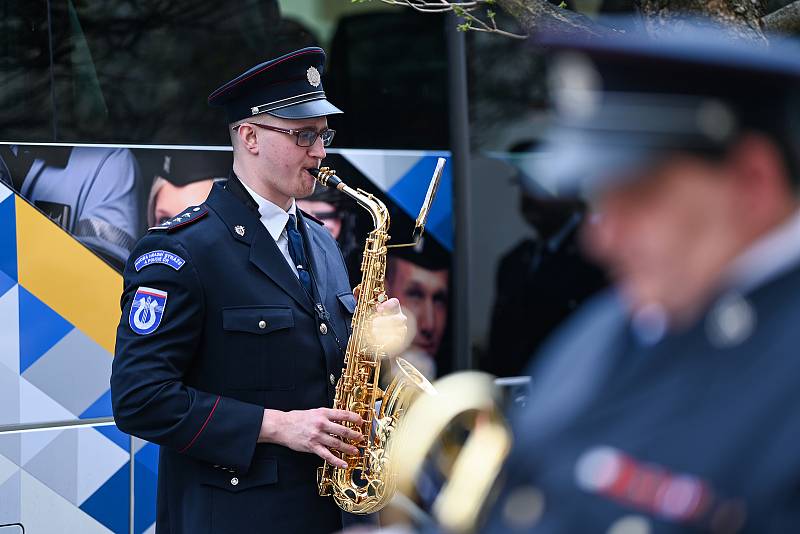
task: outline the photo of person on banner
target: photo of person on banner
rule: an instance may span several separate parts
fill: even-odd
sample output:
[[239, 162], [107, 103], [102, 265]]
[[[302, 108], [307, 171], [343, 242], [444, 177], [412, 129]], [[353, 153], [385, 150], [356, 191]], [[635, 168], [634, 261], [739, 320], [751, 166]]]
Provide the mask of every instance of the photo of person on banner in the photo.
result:
[[386, 287], [387, 293], [397, 297], [409, 317], [409, 336], [410, 346], [401, 356], [410, 362], [429, 378], [433, 378], [442, 374], [442, 366], [446, 367], [451, 358], [444, 349], [449, 316], [450, 294], [450, 258], [448, 252], [431, 236], [423, 236], [416, 246], [391, 249], [387, 258], [386, 279]]
[[0, 145], [0, 182], [5, 183], [63, 229], [68, 232], [118, 270], [122, 269], [138, 234], [139, 216], [137, 189], [140, 173], [136, 159], [128, 148], [48, 146]]
[[215, 180], [226, 178], [231, 162], [230, 153], [193, 150], [174, 150], [164, 151], [158, 150], [141, 156], [155, 162], [158, 167], [152, 170], [154, 174], [148, 197], [146, 217], [149, 228], [158, 225], [183, 211], [186, 207], [201, 204], [207, 197]]

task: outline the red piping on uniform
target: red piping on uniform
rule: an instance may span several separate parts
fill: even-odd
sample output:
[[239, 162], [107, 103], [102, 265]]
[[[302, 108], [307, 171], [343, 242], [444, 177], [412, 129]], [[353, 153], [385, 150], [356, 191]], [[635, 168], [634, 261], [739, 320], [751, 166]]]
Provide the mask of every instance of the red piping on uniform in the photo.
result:
[[221, 398], [219, 395], [211, 411], [207, 417], [204, 423], [200, 429], [187, 446], [180, 450], [179, 449], [179, 453], [183, 453], [192, 447], [192, 446], [200, 435], [203, 432], [214, 413]]
[[281, 60], [266, 66], [242, 79], [235, 82], [228, 86], [223, 86], [208, 97], [209, 101], [224, 92], [238, 85], [252, 77], [285, 61], [301, 55], [305, 55], [311, 53], [319, 53], [316, 49], [310, 51], [298, 52], [282, 59]]
[[191, 217], [183, 221], [168, 227], [167, 229], [169, 230], [180, 227], [187, 224], [194, 222], [204, 216], [208, 213], [207, 208], [203, 211], [195, 214]]

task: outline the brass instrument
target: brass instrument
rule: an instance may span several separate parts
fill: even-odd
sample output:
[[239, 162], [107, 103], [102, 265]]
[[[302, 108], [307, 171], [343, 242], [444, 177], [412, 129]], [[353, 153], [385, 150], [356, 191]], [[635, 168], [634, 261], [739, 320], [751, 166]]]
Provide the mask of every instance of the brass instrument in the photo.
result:
[[392, 466], [398, 481], [398, 492], [408, 498], [407, 508], [414, 505], [412, 499], [420, 477], [430, 477], [432, 469], [436, 471], [432, 479], [444, 481], [434, 498], [427, 497], [426, 509], [445, 532], [461, 534], [479, 530], [484, 513], [492, 503], [499, 473], [512, 445], [511, 433], [500, 410], [499, 392], [491, 375], [474, 371], [466, 371], [446, 376], [434, 382], [437, 395], [420, 397], [405, 415], [393, 441], [397, 451]]
[[[344, 368], [336, 387], [334, 408], [356, 412], [363, 420], [363, 425], [344, 424], [362, 434], [364, 441], [349, 443], [359, 448], [359, 454], [352, 456], [336, 451], [332, 452], [347, 462], [347, 468], [340, 468], [326, 463], [318, 469], [317, 479], [320, 496], [332, 495], [339, 508], [351, 513], [364, 514], [375, 512], [386, 506], [394, 494], [397, 480], [388, 467], [393, 460], [391, 441], [401, 417], [415, 397], [421, 392], [434, 393], [433, 388], [426, 378], [412, 365], [402, 358], [396, 358], [393, 362], [400, 370], [385, 392], [379, 386], [381, 361], [386, 355], [385, 346], [372, 336], [372, 319], [377, 305], [386, 300], [385, 287], [386, 256], [388, 247], [390, 219], [386, 205], [373, 195], [362, 190], [350, 188], [337, 177], [334, 170], [323, 167], [308, 170], [322, 185], [335, 188], [352, 198], [372, 215], [374, 228], [367, 236], [361, 268], [362, 276], [358, 301], [352, 321], [352, 332], [345, 353]], [[417, 239], [422, 235], [428, 210], [433, 200], [445, 161], [440, 157], [413, 233]]]

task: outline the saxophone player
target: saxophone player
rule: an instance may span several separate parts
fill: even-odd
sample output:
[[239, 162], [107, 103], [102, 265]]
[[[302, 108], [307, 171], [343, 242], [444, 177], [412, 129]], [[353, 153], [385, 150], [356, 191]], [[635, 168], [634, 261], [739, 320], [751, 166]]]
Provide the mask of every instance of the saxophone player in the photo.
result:
[[[337, 466], [345, 463], [330, 451], [355, 454], [359, 434], [344, 425], [362, 423], [354, 412], [331, 409], [356, 302], [339, 248], [320, 222], [297, 208], [294, 200], [314, 193], [315, 180], [306, 169], [318, 167], [336, 133], [328, 127], [327, 116], [342, 112], [326, 99], [321, 80], [325, 56], [320, 48], [305, 48], [257, 65], [211, 93], [208, 104], [225, 108], [233, 147], [233, 168], [227, 183], [214, 185], [205, 203], [190, 207], [150, 231], [138, 244], [125, 267], [121, 314], [111, 381], [114, 413], [119, 429], [160, 445], [156, 531], [174, 533], [277, 532], [330, 533], [355, 522], [356, 517], [342, 512], [330, 498], [318, 496], [315, 473], [323, 459]], [[396, 299], [389, 299], [377, 309], [386, 321], [404, 330], [405, 318]]]

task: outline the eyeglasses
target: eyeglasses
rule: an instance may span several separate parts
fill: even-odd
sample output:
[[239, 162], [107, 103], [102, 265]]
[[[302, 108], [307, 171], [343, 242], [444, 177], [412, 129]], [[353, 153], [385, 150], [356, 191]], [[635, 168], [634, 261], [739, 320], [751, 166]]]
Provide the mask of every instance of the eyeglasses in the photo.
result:
[[[296, 145], [303, 147], [311, 147], [316, 141], [319, 136], [322, 140], [323, 146], [327, 147], [331, 144], [335, 134], [335, 130], [326, 128], [319, 132], [312, 130], [305, 129], [301, 130], [287, 129], [272, 126], [254, 122], [252, 123], [248, 122], [243, 124], [248, 124], [269, 130], [296, 136]], [[241, 125], [234, 126], [234, 129], [238, 129]]]

